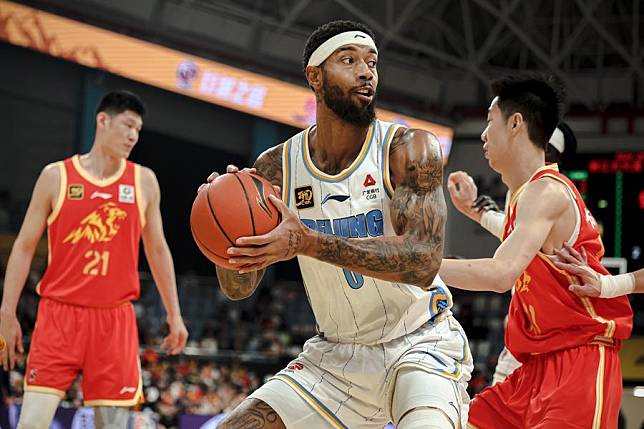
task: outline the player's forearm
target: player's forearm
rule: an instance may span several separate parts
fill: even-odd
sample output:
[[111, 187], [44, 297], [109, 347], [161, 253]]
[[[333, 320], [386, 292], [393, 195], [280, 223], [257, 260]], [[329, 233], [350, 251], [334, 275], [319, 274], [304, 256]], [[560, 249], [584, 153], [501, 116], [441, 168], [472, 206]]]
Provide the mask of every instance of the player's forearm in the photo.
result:
[[442, 241], [442, 235], [422, 241], [410, 236], [386, 236], [369, 239], [350, 239], [311, 230], [307, 233], [305, 249], [303, 254], [350, 270], [365, 275], [387, 281], [407, 283], [424, 288], [431, 286], [440, 266], [443, 250]]
[[239, 300], [247, 298], [252, 295], [259, 284], [266, 270], [264, 269], [242, 274], [235, 270], [231, 270], [216, 266], [217, 276], [221, 290], [230, 300]]
[[152, 249], [146, 249], [145, 253], [157, 288], [169, 319], [176, 317], [181, 317], [180, 307], [177, 293], [175, 272], [172, 257], [167, 245], [161, 245]]
[[510, 290], [516, 278], [506, 265], [500, 261], [490, 258], [485, 259], [465, 260], [443, 259], [440, 268], [439, 273], [442, 279], [448, 286], [466, 290], [479, 291], [492, 291], [501, 293]]
[[14, 244], [9, 258], [4, 281], [4, 285], [2, 301], [0, 308], [0, 312], [4, 314], [15, 315], [19, 299], [27, 278], [35, 249], [35, 246], [29, 246], [23, 245], [18, 239]]

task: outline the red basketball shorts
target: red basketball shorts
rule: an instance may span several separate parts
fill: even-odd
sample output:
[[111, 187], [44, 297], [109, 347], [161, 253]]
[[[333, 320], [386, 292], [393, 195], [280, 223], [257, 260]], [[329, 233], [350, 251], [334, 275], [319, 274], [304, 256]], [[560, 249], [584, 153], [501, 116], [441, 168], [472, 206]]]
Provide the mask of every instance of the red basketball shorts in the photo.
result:
[[128, 407], [138, 404], [142, 398], [142, 389], [137, 326], [133, 307], [130, 302], [111, 308], [95, 308], [70, 305], [48, 299], [42, 299], [39, 305], [36, 325], [32, 339], [25, 377], [25, 391], [51, 393], [63, 396], [78, 374], [82, 372], [82, 386], [84, 401], [87, 406], [119, 406]]
[[516, 370], [503, 382], [485, 389], [471, 401], [468, 427], [481, 429], [494, 428], [521, 429], [525, 428], [542, 429], [576, 428], [593, 429], [616, 429], [622, 397], [622, 383], [621, 368], [617, 348], [594, 345], [589, 345], [535, 356]]

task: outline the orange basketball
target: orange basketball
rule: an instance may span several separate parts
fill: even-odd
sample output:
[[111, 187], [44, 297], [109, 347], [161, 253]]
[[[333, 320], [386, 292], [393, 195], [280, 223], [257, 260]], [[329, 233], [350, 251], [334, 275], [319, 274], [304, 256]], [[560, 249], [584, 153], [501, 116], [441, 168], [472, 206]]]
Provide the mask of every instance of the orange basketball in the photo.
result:
[[272, 194], [279, 197], [276, 193], [271, 183], [259, 176], [241, 172], [233, 174], [225, 174], [218, 177], [201, 190], [193, 203], [190, 220], [193, 239], [203, 254], [215, 264], [224, 268], [240, 268], [229, 265], [228, 261], [227, 248], [235, 246], [235, 242], [239, 237], [262, 235], [274, 229], [280, 223], [280, 215], [278, 210], [270, 201], [268, 196]]

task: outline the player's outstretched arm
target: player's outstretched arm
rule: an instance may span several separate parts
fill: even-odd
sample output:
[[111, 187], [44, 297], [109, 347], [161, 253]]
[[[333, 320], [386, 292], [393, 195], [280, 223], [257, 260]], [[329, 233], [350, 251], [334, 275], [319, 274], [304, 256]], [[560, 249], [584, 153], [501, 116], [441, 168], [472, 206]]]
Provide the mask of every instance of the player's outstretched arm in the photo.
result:
[[462, 289], [471, 290], [505, 292], [511, 289], [517, 279], [524, 271], [543, 246], [554, 224], [569, 206], [570, 201], [562, 184], [549, 180], [539, 180], [527, 186], [517, 204], [517, 214], [514, 231], [501, 244], [492, 258], [469, 260], [460, 260], [444, 259], [440, 269], [440, 274], [443, 280], [450, 286]]
[[644, 292], [644, 269], [633, 272], [613, 276], [611, 275], [603, 275], [593, 270], [587, 263], [587, 259], [585, 250], [582, 246], [581, 253], [565, 243], [563, 249], [555, 249], [555, 253], [558, 258], [554, 263], [558, 268], [565, 270], [579, 278], [585, 284], [572, 284], [568, 289], [582, 296], [608, 298], [612, 298], [625, 295], [632, 293], [640, 293]]
[[391, 204], [392, 221], [397, 235], [363, 239], [351, 239], [317, 232], [304, 226], [293, 212], [289, 210], [283, 202], [273, 197], [270, 198], [281, 211], [282, 221], [276, 229], [263, 236], [240, 238], [237, 242], [238, 247], [230, 248], [231, 256], [230, 262], [239, 265], [241, 271], [259, 269], [281, 260], [287, 260], [299, 254], [309, 256], [375, 278], [396, 282], [403, 282], [423, 287], [430, 286], [438, 270], [442, 256], [446, 208], [442, 188], [442, 158], [440, 144], [434, 136], [422, 130], [406, 130], [398, 136], [390, 151], [392, 179], [396, 187]]
[[[262, 279], [265, 272], [265, 267], [244, 273], [240, 273], [239, 271], [227, 269], [217, 266], [217, 275], [222, 292], [231, 300], [237, 300], [244, 299], [252, 295]], [[259, 156], [250, 172], [256, 173], [268, 180], [276, 187], [281, 187], [282, 183], [282, 157], [283, 143], [267, 150]], [[235, 166], [229, 165], [226, 170], [227, 173], [234, 173], [240, 170]], [[218, 173], [213, 173], [208, 179], [208, 183], [218, 176]]]
[[149, 169], [142, 166], [141, 181], [145, 203], [145, 226], [142, 233], [145, 254], [153, 276], [156, 286], [159, 291], [167, 316], [167, 321], [169, 328], [169, 333], [160, 346], [170, 354], [179, 354], [187, 343], [188, 333], [182, 318], [177, 293], [176, 280], [172, 256], [166, 241], [164, 234], [160, 209], [160, 190], [156, 175]]
[[60, 179], [59, 164], [50, 164], [43, 169], [35, 185], [29, 205], [23, 223], [15, 241], [8, 262], [4, 282], [2, 302], [0, 309], [0, 333], [6, 341], [6, 346], [0, 354], [3, 368], [7, 370], [14, 367], [16, 351], [23, 353], [22, 334], [16, 314], [17, 305], [28, 275], [34, 253], [45, 229], [46, 223], [59, 197]]

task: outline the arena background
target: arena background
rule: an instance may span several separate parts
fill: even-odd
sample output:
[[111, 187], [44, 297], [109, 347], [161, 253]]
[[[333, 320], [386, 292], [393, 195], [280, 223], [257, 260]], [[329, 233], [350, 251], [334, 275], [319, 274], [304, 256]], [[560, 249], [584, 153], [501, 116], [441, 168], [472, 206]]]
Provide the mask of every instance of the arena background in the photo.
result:
[[[314, 119], [313, 94], [306, 88], [299, 60], [306, 38], [315, 27], [332, 19], [354, 19], [370, 25], [377, 35], [380, 51], [380, 117], [430, 129], [440, 137], [446, 157], [446, 173], [462, 169], [474, 176], [480, 191], [503, 203], [506, 190], [482, 156], [480, 137], [490, 96], [488, 85], [492, 78], [519, 70], [548, 71], [564, 81], [568, 89], [568, 112], [565, 119], [578, 136], [578, 155], [563, 167], [579, 187], [602, 228], [609, 268], [614, 272], [641, 269], [644, 234], [644, 52], [643, 1], [633, 0], [200, 0], [51, 0], [14, 3], [0, 0], [0, 275], [3, 279], [7, 260], [39, 171], [49, 162], [88, 150], [93, 138], [95, 104], [104, 92], [124, 87], [140, 95], [149, 107], [140, 140], [130, 159], [152, 168], [159, 178], [166, 235], [175, 260], [181, 304], [190, 333], [189, 346], [180, 357], [166, 357], [157, 348], [164, 331], [164, 313], [144, 260], [141, 266], [142, 296], [136, 305], [141, 335], [146, 403], [132, 414], [132, 427], [200, 427], [235, 405], [298, 352], [304, 340], [314, 334], [314, 323], [294, 260], [273, 267], [254, 296], [242, 302], [229, 302], [219, 293], [214, 267], [199, 252], [190, 237], [188, 218], [197, 187], [212, 170], [222, 171], [226, 164], [248, 165], [262, 150], [284, 140]], [[503, 338], [502, 322], [510, 296], [494, 294], [471, 294], [455, 291], [455, 313], [468, 334], [477, 366], [469, 388], [473, 395], [489, 382]], [[634, 333], [621, 352], [624, 376], [623, 428], [642, 428], [644, 412], [644, 380], [644, 303], [640, 296], [630, 297], [636, 315]], [[473, 257], [490, 256], [499, 242], [456, 211], [449, 201], [445, 254]], [[22, 390], [24, 358], [16, 370], [2, 374], [0, 427], [15, 426]], [[28, 345], [38, 300], [34, 287], [46, 266], [46, 243], [43, 238], [18, 310]], [[77, 411], [83, 398], [76, 383], [59, 409], [57, 427], [92, 427], [91, 410]]]

